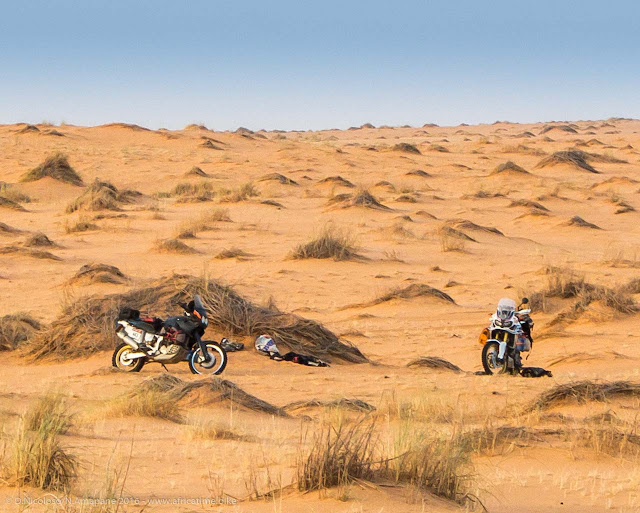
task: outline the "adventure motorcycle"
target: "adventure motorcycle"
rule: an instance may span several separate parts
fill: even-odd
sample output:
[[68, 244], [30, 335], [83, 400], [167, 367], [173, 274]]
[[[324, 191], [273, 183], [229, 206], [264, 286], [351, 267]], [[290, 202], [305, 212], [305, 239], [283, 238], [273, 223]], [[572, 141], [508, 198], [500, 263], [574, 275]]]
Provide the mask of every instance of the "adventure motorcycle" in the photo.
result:
[[508, 372], [512, 374], [519, 373], [522, 368], [521, 352], [531, 351], [533, 340], [531, 334], [534, 324], [530, 316], [531, 310], [522, 308], [529, 302], [527, 298], [523, 298], [516, 312], [514, 301], [509, 299], [500, 299], [496, 313], [492, 315], [489, 327], [484, 329], [479, 338], [479, 343], [483, 345], [482, 354], [482, 364], [486, 374], [499, 374]]
[[221, 374], [226, 367], [227, 357], [225, 350], [216, 341], [203, 341], [202, 337], [208, 324], [207, 312], [200, 298], [197, 294], [187, 305], [181, 303], [177, 304], [184, 309], [184, 315], [170, 317], [165, 320], [158, 318], [141, 318], [138, 310], [127, 308], [121, 310], [116, 323], [116, 335], [124, 341], [116, 347], [112, 359], [112, 366], [127, 372], [139, 372], [146, 363], [155, 362], [165, 365], [187, 361], [193, 374]]

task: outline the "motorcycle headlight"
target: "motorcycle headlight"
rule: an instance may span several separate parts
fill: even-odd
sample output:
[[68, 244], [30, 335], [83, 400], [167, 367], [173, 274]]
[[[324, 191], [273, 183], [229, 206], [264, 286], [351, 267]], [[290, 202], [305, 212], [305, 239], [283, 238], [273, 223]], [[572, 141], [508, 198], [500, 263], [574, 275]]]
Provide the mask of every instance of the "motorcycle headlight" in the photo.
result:
[[202, 325], [206, 327], [207, 325], [208, 327], [208, 318], [205, 316], [203, 316], [201, 320]]

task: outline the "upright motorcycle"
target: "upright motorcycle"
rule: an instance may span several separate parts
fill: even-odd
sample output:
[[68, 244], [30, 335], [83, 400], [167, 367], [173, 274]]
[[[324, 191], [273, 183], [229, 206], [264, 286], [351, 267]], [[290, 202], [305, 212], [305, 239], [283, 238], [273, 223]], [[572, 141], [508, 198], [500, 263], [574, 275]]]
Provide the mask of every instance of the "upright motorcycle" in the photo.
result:
[[519, 373], [522, 367], [521, 353], [530, 351], [533, 343], [532, 332], [534, 324], [530, 316], [531, 309], [524, 308], [529, 302], [527, 298], [523, 298], [516, 312], [515, 301], [508, 299], [501, 299], [496, 312], [491, 318], [490, 325], [483, 330], [479, 338], [479, 343], [483, 346], [482, 353], [482, 364], [486, 374]]
[[139, 372], [146, 363], [174, 364], [186, 361], [192, 373], [216, 375], [222, 373], [227, 363], [227, 354], [217, 341], [203, 341], [202, 337], [208, 325], [207, 313], [200, 297], [196, 295], [188, 304], [178, 303], [184, 310], [184, 315], [170, 317], [165, 320], [158, 318], [141, 318], [138, 310], [127, 308], [121, 310], [116, 323], [116, 334], [123, 342], [116, 347], [112, 357], [112, 366], [127, 372]]

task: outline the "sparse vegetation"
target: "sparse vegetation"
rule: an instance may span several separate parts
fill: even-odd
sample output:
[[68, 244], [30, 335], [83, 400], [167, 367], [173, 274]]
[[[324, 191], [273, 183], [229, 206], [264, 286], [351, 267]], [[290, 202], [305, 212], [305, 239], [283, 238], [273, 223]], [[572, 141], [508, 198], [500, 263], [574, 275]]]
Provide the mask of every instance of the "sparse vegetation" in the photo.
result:
[[36, 181], [46, 177], [50, 177], [56, 180], [78, 186], [84, 185], [82, 179], [70, 165], [66, 156], [60, 152], [47, 157], [43, 163], [22, 176], [21, 181], [26, 182]]
[[0, 197], [10, 201], [14, 203], [29, 203], [33, 200], [28, 195], [22, 192], [14, 186], [4, 183], [0, 183]]
[[15, 314], [10, 314], [0, 317], [0, 351], [8, 351], [16, 349], [22, 344], [28, 340], [42, 327], [40, 323], [28, 314], [24, 313], [19, 313]]
[[238, 259], [242, 259], [252, 256], [239, 248], [230, 248], [228, 249], [224, 249], [219, 252], [215, 257], [217, 259], [230, 259], [234, 258]]
[[121, 210], [120, 203], [129, 203], [133, 198], [141, 196], [140, 192], [129, 190], [125, 190], [121, 191], [112, 184], [108, 182], [102, 182], [97, 178], [88, 188], [84, 193], [67, 206], [66, 213], [72, 213], [80, 210], [91, 211], [109, 210], [116, 211]]
[[361, 257], [357, 252], [357, 247], [352, 236], [347, 232], [339, 230], [331, 226], [327, 226], [316, 236], [311, 241], [297, 246], [289, 256], [294, 259], [332, 259], [339, 261], [356, 259]]
[[156, 251], [164, 253], [172, 253], [186, 255], [193, 254], [197, 253], [197, 250], [177, 239], [169, 239], [165, 240], [160, 240], [155, 243], [155, 247]]
[[259, 193], [255, 186], [250, 182], [244, 184], [238, 188], [231, 191], [222, 196], [220, 199], [221, 202], [231, 203], [235, 203], [245, 201], [253, 197], [259, 196]]
[[98, 230], [101, 228], [99, 226], [91, 222], [88, 218], [84, 216], [80, 216], [75, 222], [71, 221], [65, 220], [64, 225], [64, 229], [67, 234], [76, 233], [80, 233], [90, 231]]

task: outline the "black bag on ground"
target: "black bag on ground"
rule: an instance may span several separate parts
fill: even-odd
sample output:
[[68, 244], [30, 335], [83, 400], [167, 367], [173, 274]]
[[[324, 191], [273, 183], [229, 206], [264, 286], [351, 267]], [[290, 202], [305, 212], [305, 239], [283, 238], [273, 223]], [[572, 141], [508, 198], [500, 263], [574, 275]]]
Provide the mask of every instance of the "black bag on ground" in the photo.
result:
[[536, 367], [523, 367], [520, 371], [521, 376], [525, 377], [534, 378], [542, 377], [546, 376], [548, 377], [552, 377], [551, 371], [546, 370], [542, 368]]
[[289, 361], [303, 365], [309, 366], [324, 367], [330, 366], [325, 362], [315, 357], [308, 355], [304, 355], [293, 352], [289, 352], [282, 356], [283, 361]]

